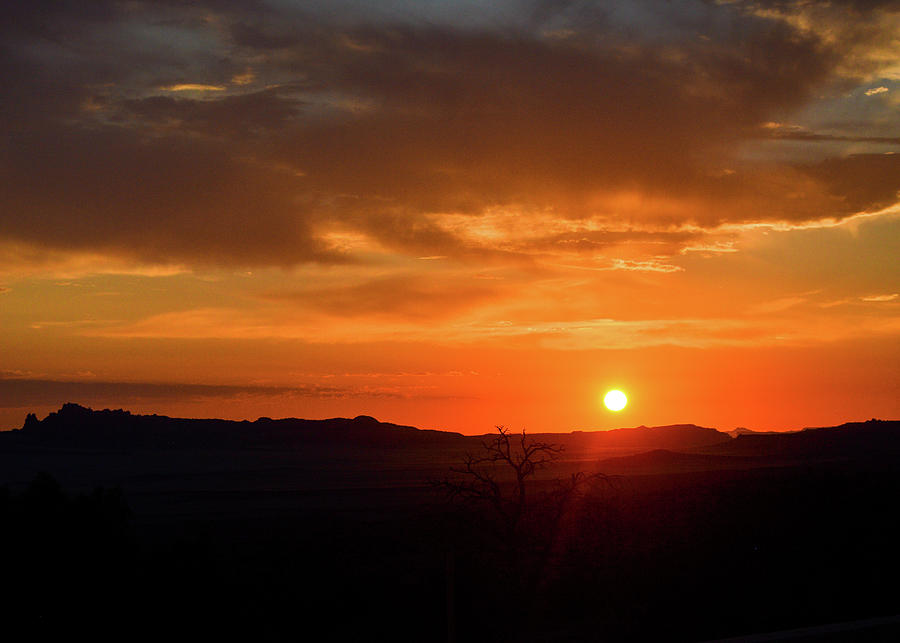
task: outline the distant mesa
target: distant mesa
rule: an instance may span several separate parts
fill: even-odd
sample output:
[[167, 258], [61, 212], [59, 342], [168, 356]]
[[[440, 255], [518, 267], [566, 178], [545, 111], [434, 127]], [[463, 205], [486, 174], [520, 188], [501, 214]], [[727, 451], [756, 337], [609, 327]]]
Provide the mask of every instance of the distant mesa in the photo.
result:
[[745, 433], [737, 435], [731, 442], [712, 446], [707, 452], [722, 454], [748, 456], [782, 456], [839, 458], [854, 457], [892, 457], [900, 455], [900, 421], [894, 421], [873, 419], [863, 422], [851, 422], [831, 427], [806, 428], [801, 431], [776, 433]]
[[621, 445], [638, 446], [641, 440], [651, 447], [640, 453], [598, 461], [598, 469], [609, 472], [626, 471], [633, 473], [643, 471], [693, 471], [753, 467], [765, 463], [783, 462], [789, 460], [824, 461], [851, 460], [879, 460], [893, 462], [900, 454], [900, 421], [885, 421], [873, 419], [865, 422], [852, 422], [832, 427], [818, 427], [789, 432], [771, 432], [739, 431], [736, 436], [691, 425], [675, 425], [664, 427], [626, 429], [606, 432], [612, 439], [601, 446]]
[[[138, 415], [122, 409], [95, 410], [73, 403], [67, 403], [41, 421], [32, 413], [28, 414], [22, 429], [0, 435], [0, 445], [8, 444], [85, 449], [178, 449], [182, 448], [223, 449], [265, 448], [282, 449], [300, 448], [315, 444], [388, 447], [427, 446], [477, 448], [486, 436], [464, 436], [455, 432], [419, 429], [415, 427], [382, 422], [368, 415], [320, 420], [260, 418], [254, 421], [173, 418], [159, 415]], [[685, 450], [716, 445], [733, 440], [727, 433], [691, 424], [677, 424], [654, 427], [643, 426], [605, 431], [577, 431], [570, 433], [530, 434], [532, 438], [563, 446], [569, 455], [586, 455], [595, 450], [608, 449], [636, 451], [658, 449]]]
[[57, 447], [103, 449], [134, 448], [165, 449], [190, 448], [216, 449], [273, 448], [292, 448], [315, 444], [343, 443], [360, 446], [378, 446], [435, 445], [459, 442], [464, 437], [457, 433], [418, 429], [414, 427], [381, 422], [370, 416], [361, 415], [353, 419], [337, 418], [318, 420], [260, 418], [254, 422], [213, 419], [190, 419], [153, 415], [136, 415], [126, 410], [96, 410], [72, 403], [67, 403], [41, 421], [32, 413], [28, 414], [22, 429], [0, 435], [0, 443]]

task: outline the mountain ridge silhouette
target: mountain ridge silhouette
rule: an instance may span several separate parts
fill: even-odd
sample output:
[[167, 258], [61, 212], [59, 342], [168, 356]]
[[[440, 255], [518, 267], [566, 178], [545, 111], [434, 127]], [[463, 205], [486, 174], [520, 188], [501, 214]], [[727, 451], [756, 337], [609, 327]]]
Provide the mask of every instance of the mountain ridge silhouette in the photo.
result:
[[[123, 409], [96, 410], [69, 401], [40, 421], [33, 412], [28, 414], [22, 428], [0, 433], [0, 443], [75, 448], [137, 448], [160, 449], [200, 448], [293, 448], [311, 444], [350, 444], [359, 446], [386, 447], [410, 446], [476, 448], [493, 434], [465, 435], [450, 431], [426, 429], [380, 421], [369, 415], [317, 420], [293, 418], [276, 419], [261, 417], [253, 421], [241, 420], [178, 418], [155, 414], [142, 416]], [[686, 449], [714, 445], [731, 439], [728, 435], [713, 429], [690, 424], [674, 424], [655, 427], [642, 426], [629, 428], [561, 433], [528, 433], [529, 438], [561, 445], [571, 454], [606, 448], [636, 450], [657, 448]]]
[[[457, 432], [420, 428], [380, 421], [369, 415], [317, 420], [261, 417], [254, 421], [242, 420], [176, 418], [162, 415], [140, 415], [121, 409], [96, 410], [73, 403], [67, 403], [41, 420], [29, 412], [21, 429], [0, 432], [0, 445], [77, 448], [211, 449], [298, 448], [315, 444], [369, 447], [403, 447], [464, 448], [477, 447], [489, 434], [469, 436]], [[675, 424], [652, 427], [641, 426], [603, 431], [576, 430], [569, 433], [528, 433], [529, 438], [563, 446], [569, 454], [584, 454], [601, 449], [643, 451], [691, 452], [725, 456], [783, 456], [900, 453], [900, 421], [872, 420], [864, 422], [850, 422], [832, 427], [813, 427], [785, 433], [742, 433], [734, 437], [725, 432], [692, 424]]]
[[708, 452], [724, 455], [753, 456], [807, 456], [830, 457], [865, 456], [880, 457], [900, 455], [900, 420], [880, 420], [874, 418], [863, 422], [849, 422], [829, 427], [807, 427], [801, 430], [774, 434], [762, 433], [740, 434], [730, 442], [709, 447]]
[[228, 448], [289, 447], [322, 442], [348, 442], [363, 446], [399, 446], [405, 444], [437, 444], [456, 441], [464, 437], [460, 434], [382, 422], [364, 414], [353, 418], [335, 418], [320, 420], [259, 418], [253, 421], [243, 420], [177, 418], [161, 415], [140, 415], [121, 409], [96, 410], [73, 403], [67, 403], [40, 421], [33, 413], [29, 413], [22, 428], [4, 434], [22, 444], [79, 447], [138, 447], [156, 449], [187, 448]]

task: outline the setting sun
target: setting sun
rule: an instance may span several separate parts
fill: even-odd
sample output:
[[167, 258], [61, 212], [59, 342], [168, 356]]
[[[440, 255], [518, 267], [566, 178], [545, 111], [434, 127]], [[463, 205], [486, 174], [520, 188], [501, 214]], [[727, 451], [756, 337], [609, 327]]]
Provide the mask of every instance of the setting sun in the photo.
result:
[[604, 403], [607, 408], [612, 411], [621, 411], [627, 405], [627, 397], [622, 391], [616, 390], [612, 390], [607, 392], [604, 398]]

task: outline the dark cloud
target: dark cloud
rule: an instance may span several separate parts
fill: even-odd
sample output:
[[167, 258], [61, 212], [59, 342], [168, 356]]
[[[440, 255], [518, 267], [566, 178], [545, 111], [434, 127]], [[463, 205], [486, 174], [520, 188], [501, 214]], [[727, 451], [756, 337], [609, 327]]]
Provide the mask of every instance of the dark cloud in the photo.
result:
[[634, 183], [655, 191], [676, 191], [685, 181], [696, 182], [697, 171], [724, 141], [734, 141], [773, 109], [799, 104], [828, 67], [816, 44], [776, 27], [748, 35], [742, 45], [728, 51], [716, 47], [688, 46], [676, 61], [653, 49], [626, 55], [617, 50], [587, 49], [564, 43], [490, 33], [462, 33], [438, 29], [358, 30], [351, 35], [356, 46], [345, 48], [323, 78], [349, 94], [369, 97], [374, 107], [351, 119], [337, 119], [307, 128], [287, 140], [279, 153], [306, 169], [327, 187], [378, 193], [431, 209], [524, 199], [546, 203], [556, 200], [565, 190], [577, 197], [588, 191]]
[[[479, 259], [503, 255], [499, 248], [477, 249], [440, 225], [440, 212], [479, 214], [492, 207], [524, 207], [570, 218], [592, 217], [650, 225], [713, 224], [769, 218], [802, 220], [879, 207], [891, 198], [893, 161], [867, 161], [875, 173], [856, 172], [862, 161], [838, 161], [818, 167], [742, 166], [732, 157], [740, 142], [758, 136], [760, 123], [802, 106], [832, 77], [841, 53], [811, 33], [732, 7], [678, 2], [686, 17], [664, 4], [641, 3], [633, 24], [623, 27], [614, 10], [576, 2], [522, 4], [526, 20], [509, 29], [409, 21], [354, 17], [342, 4], [281, 11], [232, 2], [109, 3], [81, 10], [82, 3], [50, 3], [43, 21], [35, 10], [19, 8], [21, 25], [0, 52], [0, 69], [6, 74], [7, 98], [0, 107], [5, 137], [1, 157], [2, 237], [55, 248], [105, 251], [152, 261], [273, 266], [346, 260], [318, 239], [331, 226], [358, 231], [399, 252]], [[637, 191], [654, 201], [685, 202], [684, 215], [652, 210], [623, 213], [605, 206], [601, 195]], [[178, 83], [217, 85], [222, 91], [185, 94], [160, 89]], [[244, 86], [230, 80], [249, 69], [254, 79]], [[588, 245], [601, 248], [608, 240], [592, 239]], [[838, 175], [845, 166], [853, 181]]]
[[283, 24], [276, 26], [270, 26], [237, 20], [230, 25], [230, 36], [236, 45], [256, 50], [274, 50], [290, 48], [298, 43], [296, 31], [287, 24]]
[[79, 381], [63, 381], [44, 379], [0, 379], [0, 408], [17, 408], [33, 406], [59, 405], [66, 402], [120, 404], [148, 400], [166, 400], [193, 401], [214, 398], [225, 398], [230, 399], [248, 396], [277, 396], [331, 398], [353, 396], [359, 394], [351, 389], [314, 385], [290, 387], [262, 386], [237, 386], [170, 383]]
[[4, 181], [3, 195], [5, 216], [0, 222], [0, 233], [9, 238], [33, 241], [52, 247], [87, 250], [97, 249], [128, 254], [150, 261], [177, 261], [213, 263], [288, 264], [303, 260], [342, 260], [313, 239], [304, 206], [295, 199], [299, 177], [235, 155], [225, 142], [195, 140], [174, 134], [140, 138], [125, 130], [106, 128], [96, 130], [57, 130], [11, 137], [3, 165]]
[[895, 145], [900, 145], [900, 137], [860, 136], [851, 136], [845, 135], [827, 134], [805, 131], [776, 131], [769, 134], [770, 138], [785, 140], [812, 141], [838, 141], [868, 143]]
[[[882, 9], [897, 11], [897, 5], [895, 0], [832, 0], [826, 4], [842, 10], [850, 10], [857, 14], [865, 14]], [[788, 12], [798, 12], [810, 7], [808, 0], [743, 0], [738, 3], [749, 8], [763, 8], [776, 9]]]
[[260, 91], [225, 97], [218, 100], [202, 100], [178, 98], [170, 96], [158, 96], [122, 101], [121, 110], [144, 123], [153, 124], [160, 127], [207, 133], [211, 135], [253, 136], [268, 131], [289, 127], [303, 104], [297, 100], [286, 96], [283, 88], [274, 88]]
[[861, 211], [875, 211], [889, 206], [900, 200], [900, 154], [859, 154], [841, 158], [830, 159], [804, 169], [811, 176], [821, 181], [826, 190], [842, 203], [843, 215]]
[[98, 0], [91, 2], [81, 2], [77, 0], [35, 0], [28, 2], [20, 2], [6, 3], [4, 7], [4, 20], [0, 22], [0, 32], [14, 35], [41, 38], [53, 41], [59, 41], [71, 34], [71, 30], [85, 24], [109, 22], [117, 16], [116, 0]]
[[632, 230], [619, 231], [615, 230], [583, 231], [563, 233], [526, 241], [525, 245], [530, 249], [538, 251], [564, 251], [586, 253], [595, 253], [613, 247], [626, 244], [647, 244], [657, 247], [657, 254], [671, 253], [676, 251], [687, 243], [698, 241], [706, 235], [699, 231], [676, 231], [672, 232]]

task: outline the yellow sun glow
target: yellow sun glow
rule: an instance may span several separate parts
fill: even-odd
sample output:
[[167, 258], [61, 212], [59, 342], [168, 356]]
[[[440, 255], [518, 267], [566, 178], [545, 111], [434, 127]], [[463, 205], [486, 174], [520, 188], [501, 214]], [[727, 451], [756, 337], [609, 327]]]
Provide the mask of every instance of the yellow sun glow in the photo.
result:
[[620, 411], [627, 405], [627, 397], [622, 391], [616, 390], [612, 390], [607, 392], [604, 398], [604, 403], [607, 408], [612, 411]]

